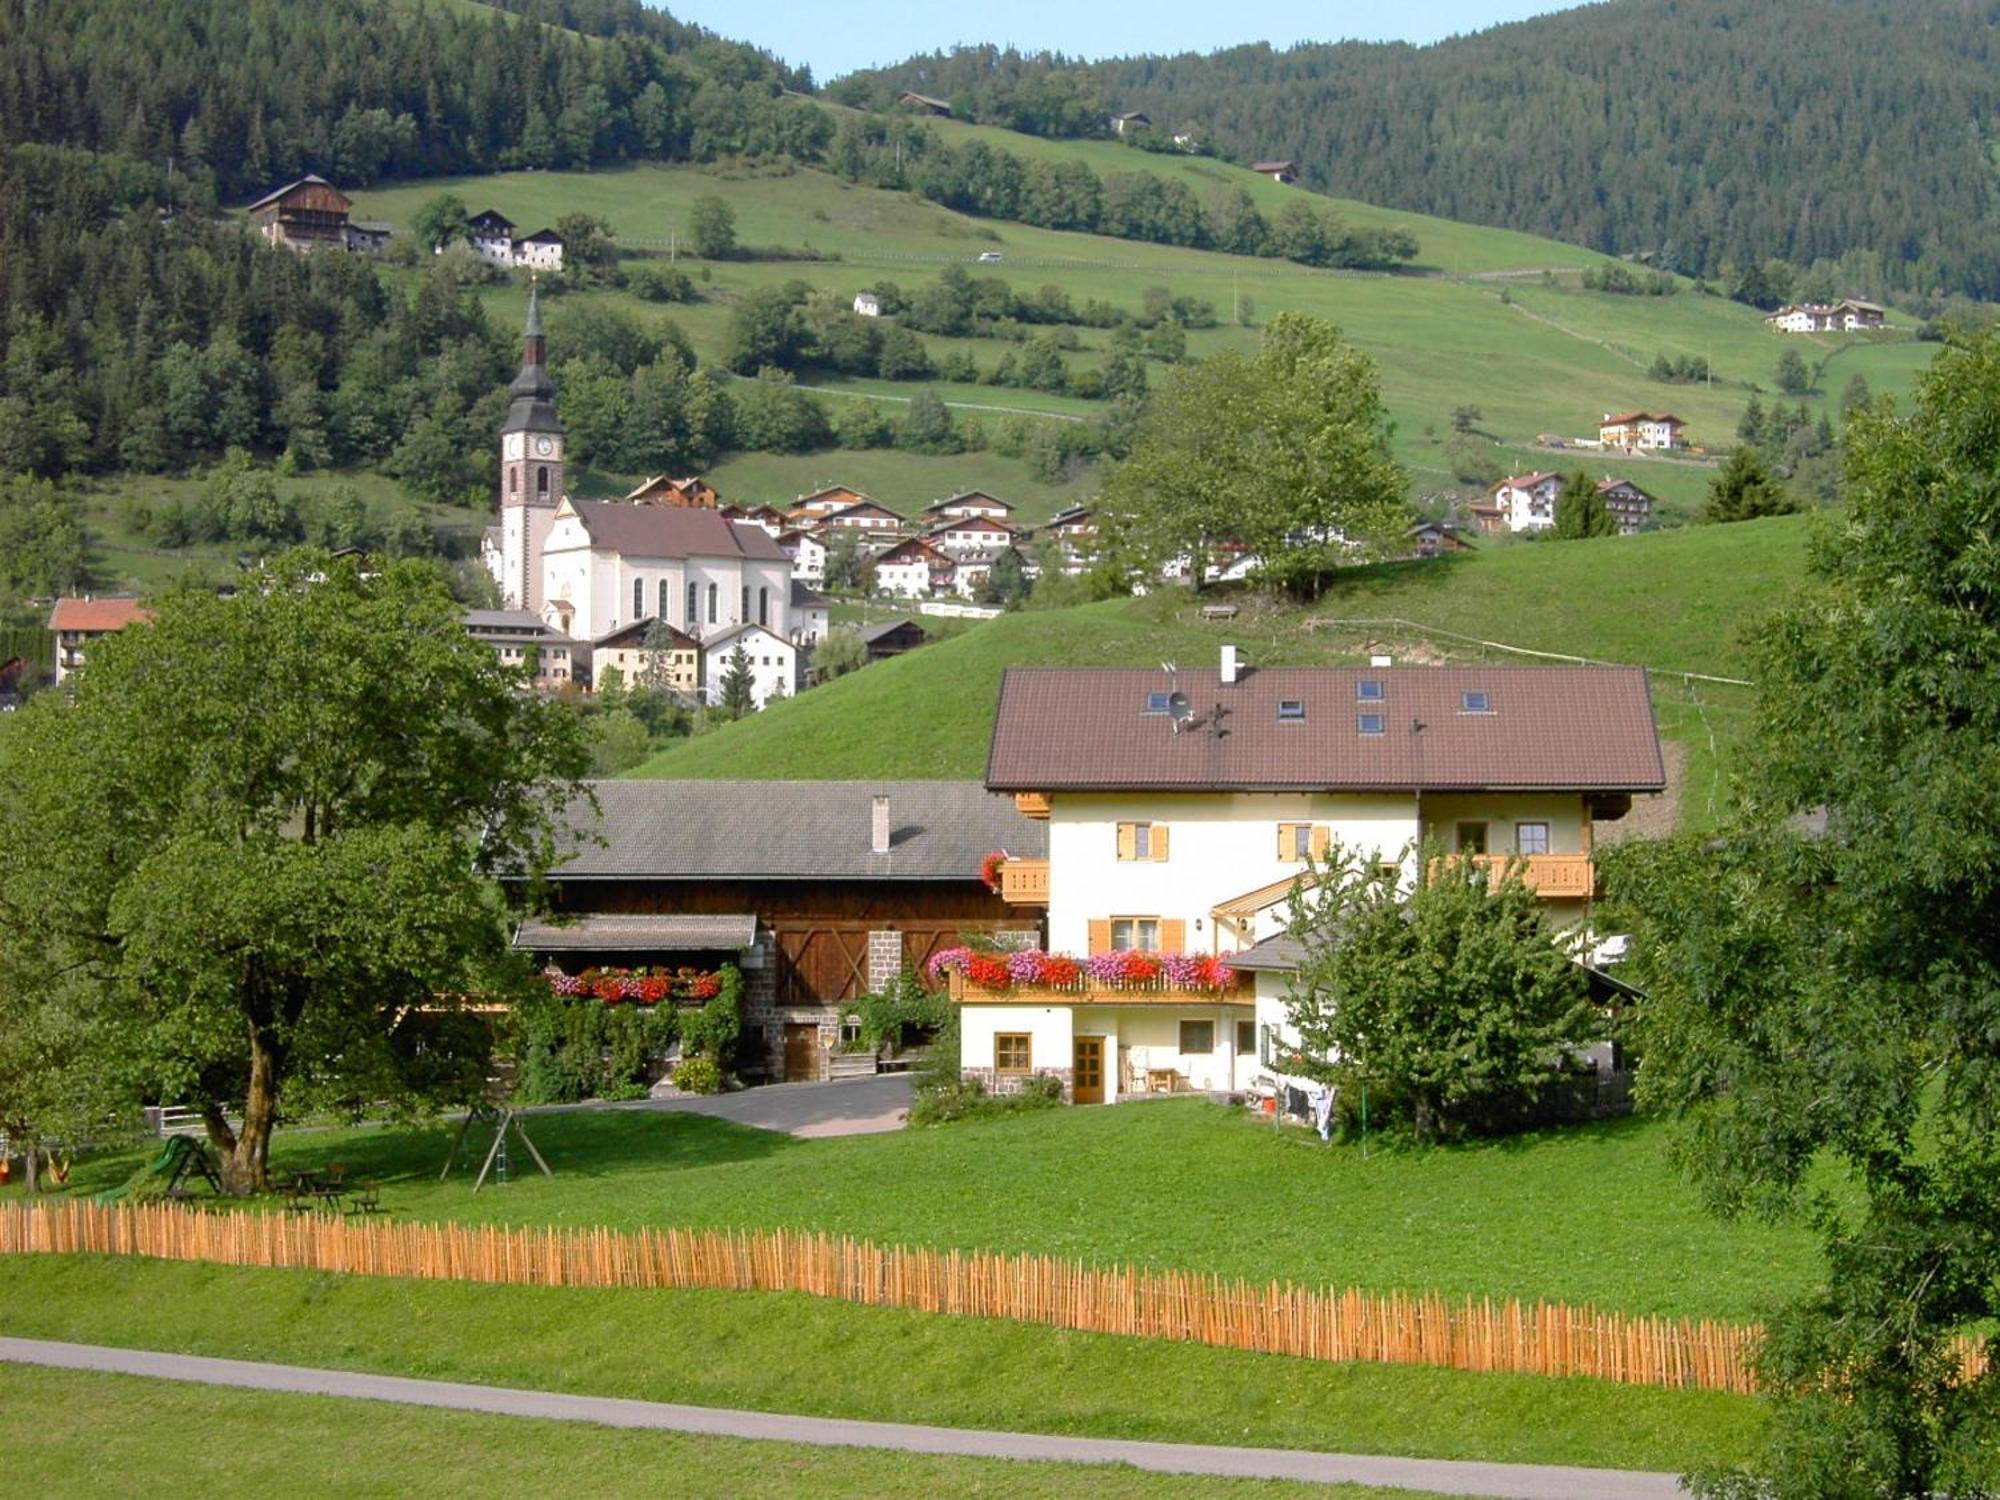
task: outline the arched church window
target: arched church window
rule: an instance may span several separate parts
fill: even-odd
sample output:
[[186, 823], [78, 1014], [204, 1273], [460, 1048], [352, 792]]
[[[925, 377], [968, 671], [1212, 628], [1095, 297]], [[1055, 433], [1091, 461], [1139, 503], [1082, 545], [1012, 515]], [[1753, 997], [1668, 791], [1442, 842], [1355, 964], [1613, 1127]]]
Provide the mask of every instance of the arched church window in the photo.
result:
[[658, 581], [657, 596], [657, 617], [663, 624], [667, 622], [669, 617], [669, 581], [663, 577]]
[[758, 594], [758, 625], [767, 627], [769, 623], [768, 615], [769, 595], [768, 587], [760, 587]]
[[537, 481], [536, 488], [538, 496], [545, 497], [549, 494], [549, 470], [547, 466], [537, 466]]
[[717, 622], [718, 606], [718, 586], [712, 582], [708, 585], [707, 594], [707, 622], [713, 624]]
[[508, 472], [508, 485], [510, 494], [518, 494], [519, 488], [520, 470], [516, 467], [510, 466]]
[[633, 585], [633, 605], [632, 618], [634, 622], [642, 618], [644, 613], [644, 580], [635, 578]]
[[698, 602], [697, 583], [689, 582], [686, 586], [686, 607], [684, 619], [684, 627], [691, 632], [697, 625]]

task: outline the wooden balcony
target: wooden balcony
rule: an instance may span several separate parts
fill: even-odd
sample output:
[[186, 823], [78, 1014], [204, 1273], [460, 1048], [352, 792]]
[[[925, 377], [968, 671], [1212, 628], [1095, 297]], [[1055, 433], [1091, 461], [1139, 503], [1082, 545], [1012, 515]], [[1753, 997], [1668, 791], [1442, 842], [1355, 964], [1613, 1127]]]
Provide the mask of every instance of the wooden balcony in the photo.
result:
[[1488, 854], [1470, 857], [1492, 877], [1500, 876], [1510, 863], [1518, 861], [1523, 867], [1523, 882], [1542, 900], [1588, 900], [1594, 895], [1596, 886], [1594, 865], [1590, 856], [1582, 854], [1556, 854], [1517, 856]]
[[1255, 1002], [1253, 975], [1239, 972], [1223, 990], [1195, 989], [1171, 984], [1165, 981], [1106, 983], [1085, 978], [1070, 986], [1022, 984], [995, 991], [969, 983], [962, 974], [949, 974], [949, 998], [957, 1004], [1009, 1004], [1039, 1006], [1120, 1005], [1172, 1005], [1183, 1009], [1207, 1005], [1249, 1005]]
[[1045, 859], [1010, 859], [1000, 866], [1000, 896], [1009, 904], [1045, 907], [1049, 904], [1049, 861]]

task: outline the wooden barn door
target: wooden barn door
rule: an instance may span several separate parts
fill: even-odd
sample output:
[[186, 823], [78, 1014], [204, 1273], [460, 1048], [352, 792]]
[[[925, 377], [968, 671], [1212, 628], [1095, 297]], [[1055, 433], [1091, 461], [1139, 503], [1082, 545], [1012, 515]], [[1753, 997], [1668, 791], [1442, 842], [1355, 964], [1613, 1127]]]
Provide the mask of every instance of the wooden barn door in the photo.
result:
[[784, 1035], [784, 1081], [809, 1081], [819, 1077], [819, 1027], [812, 1023], [786, 1023]]
[[868, 926], [860, 924], [816, 924], [808, 926], [780, 927], [777, 931], [777, 1002], [782, 1006], [821, 1006], [839, 1004], [859, 997], [867, 991]]

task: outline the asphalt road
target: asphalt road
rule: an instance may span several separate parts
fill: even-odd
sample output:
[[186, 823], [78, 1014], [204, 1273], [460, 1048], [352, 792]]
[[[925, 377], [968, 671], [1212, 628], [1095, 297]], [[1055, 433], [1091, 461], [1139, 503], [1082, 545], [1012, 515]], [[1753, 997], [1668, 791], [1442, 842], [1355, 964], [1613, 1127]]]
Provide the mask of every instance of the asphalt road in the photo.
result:
[[136, 1375], [225, 1387], [387, 1401], [420, 1406], [784, 1442], [992, 1458], [1120, 1465], [1167, 1473], [1365, 1484], [1502, 1500], [1668, 1500], [1681, 1492], [1674, 1476], [1656, 1473], [1065, 1437], [788, 1415], [547, 1392], [27, 1339], [0, 1337], [0, 1360], [47, 1367]]
[[637, 1101], [619, 1107], [700, 1113], [744, 1125], [807, 1137], [881, 1133], [900, 1129], [914, 1092], [910, 1074], [898, 1073], [824, 1083], [771, 1084], [720, 1095]]

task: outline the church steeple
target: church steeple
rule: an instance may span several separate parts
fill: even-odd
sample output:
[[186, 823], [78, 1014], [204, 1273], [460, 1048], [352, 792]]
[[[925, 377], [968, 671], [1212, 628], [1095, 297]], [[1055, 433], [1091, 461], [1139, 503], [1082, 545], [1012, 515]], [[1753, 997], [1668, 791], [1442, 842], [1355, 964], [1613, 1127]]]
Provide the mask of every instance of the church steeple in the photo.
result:
[[[552, 404], [556, 390], [545, 366], [545, 339], [536, 289], [531, 288], [522, 341], [523, 350], [521, 367], [510, 386], [512, 401], [507, 422], [501, 431], [532, 430], [561, 431]], [[531, 406], [543, 407], [542, 411], [525, 410]]]
[[522, 364], [510, 387], [510, 407], [500, 430], [501, 482], [499, 499], [501, 542], [497, 573], [508, 608], [539, 610], [542, 603], [541, 548], [565, 489], [565, 434], [555, 407], [556, 389], [545, 365], [545, 341], [536, 288], [531, 289], [522, 340]]

